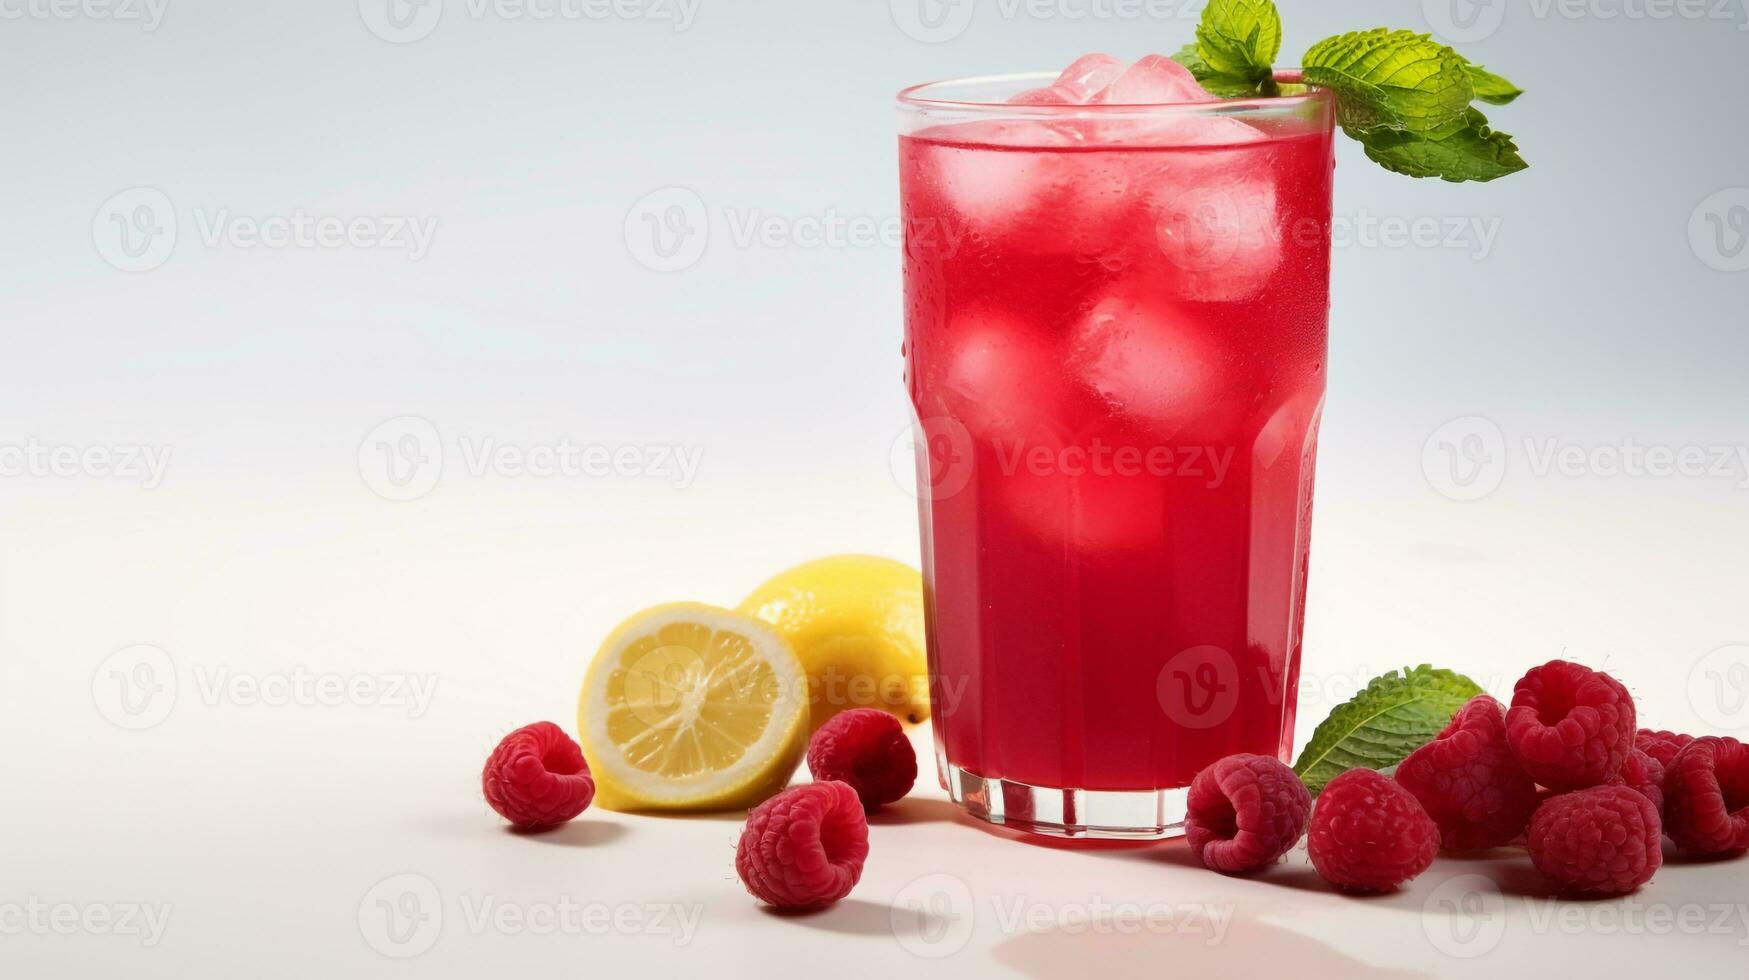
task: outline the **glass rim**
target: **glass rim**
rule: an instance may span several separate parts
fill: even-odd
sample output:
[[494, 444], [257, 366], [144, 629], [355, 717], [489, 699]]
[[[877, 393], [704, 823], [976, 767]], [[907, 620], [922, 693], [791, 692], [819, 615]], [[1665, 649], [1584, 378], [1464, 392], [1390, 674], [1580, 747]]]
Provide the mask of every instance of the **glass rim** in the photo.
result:
[[[1020, 72], [950, 78], [921, 83], [904, 88], [895, 96], [899, 108], [906, 111], [927, 113], [940, 112], [969, 117], [982, 116], [1060, 118], [1065, 116], [1173, 113], [1234, 115], [1291, 113], [1295, 109], [1326, 101], [1333, 97], [1329, 90], [1309, 84], [1306, 92], [1292, 95], [1189, 102], [1071, 104], [1034, 104], [927, 97], [929, 90], [958, 87], [1014, 85], [1020, 89], [1046, 86], [1059, 78], [1060, 72]], [[1297, 71], [1277, 70], [1277, 81], [1304, 84]]]

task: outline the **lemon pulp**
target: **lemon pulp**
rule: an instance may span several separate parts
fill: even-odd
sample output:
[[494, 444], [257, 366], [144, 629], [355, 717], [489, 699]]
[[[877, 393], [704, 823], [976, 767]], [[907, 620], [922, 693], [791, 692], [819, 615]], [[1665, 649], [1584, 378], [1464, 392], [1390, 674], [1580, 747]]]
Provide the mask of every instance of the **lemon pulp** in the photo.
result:
[[686, 603], [649, 609], [630, 618], [605, 640], [587, 674], [579, 705], [579, 728], [602, 805], [612, 809], [705, 809], [752, 805], [786, 784], [807, 742], [806, 676], [785, 640], [758, 621], [710, 606]]

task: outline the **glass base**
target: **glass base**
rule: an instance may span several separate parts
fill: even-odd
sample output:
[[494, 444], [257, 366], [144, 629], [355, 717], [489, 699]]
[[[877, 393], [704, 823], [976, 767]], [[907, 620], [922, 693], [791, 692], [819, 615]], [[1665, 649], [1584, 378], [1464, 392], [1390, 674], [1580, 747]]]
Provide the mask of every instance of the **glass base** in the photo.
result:
[[1134, 791], [1117, 791], [1035, 786], [1008, 780], [983, 777], [939, 759], [941, 772], [951, 799], [977, 819], [1029, 833], [1070, 840], [1162, 840], [1182, 836], [1189, 788]]

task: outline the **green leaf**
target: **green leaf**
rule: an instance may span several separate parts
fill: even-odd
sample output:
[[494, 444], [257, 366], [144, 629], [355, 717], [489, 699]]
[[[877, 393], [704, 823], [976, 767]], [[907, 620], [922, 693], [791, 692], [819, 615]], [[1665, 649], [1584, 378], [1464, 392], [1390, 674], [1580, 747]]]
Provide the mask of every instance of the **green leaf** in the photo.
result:
[[1307, 51], [1303, 62], [1305, 82], [1334, 90], [1338, 98], [1338, 118], [1351, 135], [1382, 130], [1407, 132], [1436, 139], [1464, 129], [1467, 110], [1476, 97], [1467, 61], [1451, 49], [1413, 31], [1377, 30], [1340, 35], [1322, 42]]
[[1259, 82], [1221, 74], [1213, 70], [1202, 57], [1197, 45], [1188, 45], [1172, 56], [1174, 60], [1192, 72], [1200, 84], [1212, 94], [1224, 98], [1239, 98], [1259, 95]]
[[1508, 105], [1523, 94], [1523, 90], [1505, 78], [1476, 65], [1471, 64], [1468, 70], [1477, 99], [1493, 105]]
[[1315, 796], [1331, 779], [1355, 767], [1381, 769], [1396, 765], [1416, 749], [1432, 740], [1469, 699], [1484, 692], [1473, 681], [1459, 674], [1425, 665], [1377, 677], [1349, 702], [1337, 708], [1316, 730], [1294, 769]]
[[1196, 34], [1200, 56], [1214, 75], [1231, 77], [1255, 83], [1270, 77], [1282, 43], [1281, 19], [1273, 0], [1210, 0], [1202, 15]]
[[1438, 177], [1450, 182], [1491, 181], [1528, 168], [1511, 135], [1490, 129], [1485, 115], [1471, 108], [1465, 129], [1442, 139], [1434, 140], [1408, 133], [1383, 131], [1359, 136], [1368, 157], [1394, 172], [1414, 177]]

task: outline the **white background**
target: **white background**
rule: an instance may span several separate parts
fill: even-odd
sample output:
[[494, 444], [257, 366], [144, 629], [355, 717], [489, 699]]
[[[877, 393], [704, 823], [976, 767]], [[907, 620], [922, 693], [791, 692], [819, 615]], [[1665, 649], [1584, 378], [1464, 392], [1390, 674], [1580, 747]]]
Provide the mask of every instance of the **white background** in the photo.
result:
[[[1402, 896], [1359, 902], [1328, 894], [1298, 851], [1262, 881], [1229, 881], [1191, 867], [1182, 845], [1091, 853], [1025, 845], [957, 822], [926, 772], [917, 798], [877, 824], [862, 885], [834, 912], [801, 920], [762, 913], [741, 891], [730, 864], [739, 818], [655, 819], [596, 812], [543, 839], [506, 834], [478, 795], [478, 766], [502, 733], [542, 717], [568, 724], [585, 661], [608, 628], [633, 609], [681, 597], [730, 604], [775, 569], [827, 553], [862, 550], [916, 561], [915, 506], [890, 460], [903, 431], [898, 250], [878, 241], [808, 241], [817, 223], [889, 228], [897, 216], [891, 93], [925, 78], [1060, 66], [1089, 49], [1131, 58], [1188, 41], [1195, 11], [1137, 2], [947, 3], [931, 31], [908, 1], [629, 3], [603, 19], [429, 0], [396, 29], [379, 3], [185, 0], [115, 6], [0, 0], [6, 153], [0, 156], [0, 636], [0, 967], [13, 976], [368, 976], [505, 972], [1004, 976], [1240, 974], [1269, 965], [1311, 976], [1519, 974], [1587, 961], [1608, 972], [1717, 972], [1744, 962], [1743, 865], [1670, 866], [1632, 903], [1548, 906], [1521, 859], [1441, 863]], [[1525, 667], [1562, 654], [1616, 672], [1656, 728], [1749, 731], [1746, 589], [1749, 145], [1739, 98], [1749, 19], [1741, 3], [1286, 2], [1287, 62], [1324, 35], [1377, 24], [1438, 30], [1531, 92], [1492, 118], [1518, 136], [1534, 169], [1497, 185], [1456, 187], [1393, 177], [1340, 148], [1336, 278], [1300, 735], [1369, 676], [1411, 662], [1463, 669], [1502, 696]], [[608, 474], [551, 475], [469, 463], [486, 446], [538, 452], [564, 443], [628, 455]], [[622, 916], [608, 931], [535, 935], [481, 909], [535, 915], [564, 901]], [[351, 242], [254, 243], [299, 214], [350, 228]], [[1126, 903], [1230, 916], [1217, 942], [1206, 916], [1125, 934]], [[143, 905], [168, 911], [161, 936], [118, 935], [100, 916]], [[403, 897], [425, 927], [391, 931], [378, 901]], [[116, 466], [142, 447], [168, 463], [156, 477]], [[647, 907], [672, 904], [697, 923], [684, 937]], [[651, 456], [672, 447], [698, 465], [681, 474]], [[1667, 472], [1686, 449], [1707, 471]]]

